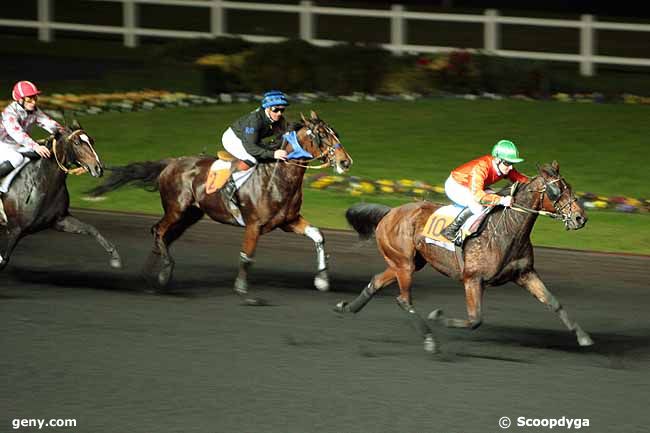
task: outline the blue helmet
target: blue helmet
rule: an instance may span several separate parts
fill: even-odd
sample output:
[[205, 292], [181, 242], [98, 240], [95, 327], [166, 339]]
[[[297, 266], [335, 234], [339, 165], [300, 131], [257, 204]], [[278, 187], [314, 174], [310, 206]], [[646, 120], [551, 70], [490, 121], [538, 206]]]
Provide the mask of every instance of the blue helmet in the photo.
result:
[[267, 108], [275, 106], [288, 106], [289, 102], [287, 96], [281, 91], [273, 90], [265, 93], [262, 100], [261, 104], [263, 108]]

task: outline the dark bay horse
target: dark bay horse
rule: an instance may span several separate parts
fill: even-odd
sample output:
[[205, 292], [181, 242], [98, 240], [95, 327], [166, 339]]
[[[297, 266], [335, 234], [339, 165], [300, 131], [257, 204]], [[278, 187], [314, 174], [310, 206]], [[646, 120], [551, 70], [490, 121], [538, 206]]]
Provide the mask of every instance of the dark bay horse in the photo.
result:
[[63, 131], [59, 131], [44, 142], [51, 149], [52, 157], [48, 159], [41, 159], [34, 155], [37, 159], [29, 163], [16, 175], [8, 192], [3, 200], [9, 223], [4, 227], [0, 227], [0, 270], [8, 264], [12, 252], [20, 239], [27, 235], [51, 228], [64, 232], [91, 235], [109, 254], [111, 267], [121, 268], [121, 259], [114, 245], [103, 237], [96, 228], [77, 219], [69, 214], [69, 195], [66, 184], [66, 179], [69, 172], [75, 172], [69, 167], [76, 166], [95, 177], [101, 177], [103, 173], [102, 163], [93, 146], [94, 141], [76, 121]]
[[[341, 144], [335, 131], [313, 111], [309, 120], [302, 116], [302, 121], [296, 127], [298, 143], [314, 157], [307, 159], [260, 163], [250, 177], [235, 194], [245, 225], [245, 232], [240, 257], [239, 272], [234, 285], [236, 293], [244, 295], [248, 292], [247, 274], [252, 263], [259, 237], [279, 227], [283, 230], [307, 236], [315, 242], [317, 255], [317, 271], [314, 282], [318, 290], [329, 290], [329, 283], [323, 237], [319, 229], [311, 225], [300, 213], [303, 198], [302, 185], [308, 162], [312, 160], [322, 160], [322, 166], [331, 165], [339, 174], [347, 171], [353, 162]], [[180, 237], [186, 229], [197, 222], [206, 214], [214, 220], [222, 223], [240, 226], [228, 207], [228, 200], [223, 192], [205, 194], [205, 184], [214, 156], [173, 158], [160, 161], [134, 163], [124, 167], [113, 168], [113, 173], [103, 185], [93, 190], [90, 194], [101, 194], [118, 188], [131, 182], [137, 182], [141, 185], [159, 189], [164, 215], [152, 229], [154, 241], [147, 272], [154, 275], [153, 268], [161, 262], [156, 283], [163, 288], [167, 285], [172, 275], [174, 263], [169, 251], [170, 244]], [[285, 142], [287, 151], [292, 150], [292, 144]]]
[[584, 226], [587, 219], [571, 188], [559, 172], [559, 164], [555, 161], [539, 169], [539, 175], [519, 187], [514, 194], [515, 206], [511, 209], [499, 207], [489, 214], [483, 230], [475, 237], [468, 238], [464, 245], [463, 254], [464, 264], [462, 268], [454, 252], [425, 242], [421, 232], [429, 216], [442, 205], [425, 202], [409, 203], [393, 209], [383, 205], [361, 204], [349, 208], [346, 215], [349, 222], [361, 236], [367, 238], [375, 232], [378, 248], [388, 266], [385, 271], [374, 276], [358, 297], [351, 302], [340, 302], [334, 309], [339, 312], [359, 312], [380, 289], [396, 281], [401, 292], [396, 301], [408, 313], [425, 339], [425, 350], [436, 351], [436, 343], [429, 325], [416, 312], [411, 299], [411, 286], [413, 273], [423, 268], [427, 263], [446, 276], [463, 282], [465, 290], [468, 319], [444, 318], [441, 310], [435, 310], [428, 317], [448, 326], [475, 329], [482, 323], [482, 299], [485, 286], [498, 286], [511, 281], [526, 289], [558, 315], [567, 328], [576, 334], [579, 345], [588, 346], [594, 344], [589, 335], [575, 322], [571, 320], [559, 302], [545, 286], [534, 268], [533, 248], [530, 239], [530, 234], [539, 214], [547, 212], [564, 222], [566, 229], [578, 230]]

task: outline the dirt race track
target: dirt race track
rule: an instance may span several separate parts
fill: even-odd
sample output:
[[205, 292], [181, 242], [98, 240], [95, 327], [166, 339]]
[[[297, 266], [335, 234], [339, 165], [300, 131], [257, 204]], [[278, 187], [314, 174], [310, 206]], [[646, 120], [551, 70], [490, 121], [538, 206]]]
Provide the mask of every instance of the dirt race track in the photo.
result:
[[[331, 310], [337, 301], [354, 297], [384, 265], [372, 243], [358, 243], [351, 232], [325, 231], [330, 260], [332, 291], [324, 294], [312, 288], [313, 244], [309, 239], [278, 232], [262, 238], [250, 279], [255, 293], [271, 301], [270, 307], [243, 307], [231, 289], [237, 266], [242, 230], [202, 220], [172, 248], [178, 264], [169, 295], [147, 295], [141, 270], [152, 242], [148, 230], [155, 218], [77, 211], [76, 216], [94, 225], [118, 246], [125, 264], [123, 271], [109, 269], [107, 254], [90, 238], [49, 231], [23, 239], [0, 281], [0, 432], [39, 430], [13, 429], [13, 418], [77, 419], [77, 428], [44, 428], [40, 431], [101, 433], [214, 432], [460, 433], [512, 431], [567, 431], [567, 427], [517, 427], [517, 418], [589, 419], [585, 432], [650, 432], [650, 326], [648, 278], [650, 258], [537, 249], [537, 269], [570, 314], [595, 338], [596, 346], [582, 350], [556, 316], [514, 284], [487, 290], [483, 326], [475, 331], [436, 329], [444, 353], [435, 357], [424, 352], [419, 337], [393, 299], [398, 289], [390, 287], [357, 316], [340, 317]], [[422, 315], [441, 307], [450, 315], [465, 316], [464, 295], [461, 286], [428, 268], [417, 275], [414, 288], [415, 304]], [[510, 429], [502, 431], [497, 422], [505, 415], [513, 420]]]

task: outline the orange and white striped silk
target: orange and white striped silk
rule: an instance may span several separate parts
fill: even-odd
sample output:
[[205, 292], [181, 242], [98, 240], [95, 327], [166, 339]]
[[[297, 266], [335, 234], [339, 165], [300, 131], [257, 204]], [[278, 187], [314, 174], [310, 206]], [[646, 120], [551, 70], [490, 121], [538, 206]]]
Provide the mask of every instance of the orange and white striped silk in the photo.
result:
[[497, 205], [501, 197], [495, 194], [490, 194], [485, 192], [486, 187], [497, 182], [502, 179], [507, 178], [513, 182], [528, 182], [528, 177], [518, 172], [513, 167], [507, 175], [500, 174], [496, 168], [495, 156], [485, 155], [468, 162], [454, 169], [451, 173], [452, 178], [459, 184], [468, 188], [478, 203], [485, 205]]

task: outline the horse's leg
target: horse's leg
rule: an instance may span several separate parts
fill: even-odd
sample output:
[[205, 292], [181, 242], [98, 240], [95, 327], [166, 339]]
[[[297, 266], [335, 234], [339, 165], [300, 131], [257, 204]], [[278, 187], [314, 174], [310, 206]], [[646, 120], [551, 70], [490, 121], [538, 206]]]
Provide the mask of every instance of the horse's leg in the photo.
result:
[[429, 319], [439, 321], [448, 327], [454, 327], [476, 329], [482, 324], [482, 299], [484, 287], [480, 278], [473, 278], [464, 280], [466, 299], [466, 306], [468, 315], [468, 319], [444, 318], [441, 310], [435, 310], [429, 314]]
[[319, 229], [313, 226], [303, 217], [299, 216], [296, 220], [288, 224], [283, 225], [281, 228], [286, 231], [291, 231], [295, 233], [307, 236], [314, 241], [316, 249], [317, 261], [317, 272], [314, 280], [314, 284], [317, 289], [321, 291], [329, 291], [329, 280], [327, 270], [327, 259], [324, 247], [324, 239]]
[[526, 289], [536, 297], [541, 302], [553, 311], [557, 313], [564, 325], [571, 331], [575, 332], [578, 342], [580, 346], [592, 346], [594, 343], [589, 334], [584, 331], [577, 322], [572, 321], [560, 303], [550, 291], [548, 290], [536, 271], [532, 270], [521, 274], [515, 282], [522, 287]]
[[21, 229], [17, 227], [7, 231], [4, 237], [6, 241], [6, 247], [4, 251], [0, 251], [0, 271], [6, 267], [9, 262], [11, 255], [21, 236]]
[[396, 299], [397, 303], [404, 311], [408, 313], [410, 319], [417, 331], [421, 334], [424, 339], [424, 350], [430, 352], [437, 352], [437, 344], [433, 336], [433, 332], [425, 321], [417, 312], [412, 304], [411, 293], [411, 289], [413, 273], [413, 269], [404, 269], [397, 272], [396, 274], [400, 290], [400, 294]]
[[235, 292], [241, 295], [246, 295], [248, 292], [248, 270], [254, 261], [253, 259], [260, 233], [260, 227], [253, 223], [246, 226], [242, 248], [240, 252], [240, 262], [238, 275], [235, 282], [234, 287]]
[[93, 237], [105, 250], [111, 256], [110, 261], [110, 266], [114, 268], [121, 268], [122, 264], [120, 256], [114, 245], [109, 241], [93, 226], [87, 223], [81, 221], [70, 215], [68, 215], [56, 221], [53, 227], [57, 230], [63, 232], [89, 235]]
[[389, 267], [383, 272], [374, 276], [369, 283], [355, 299], [351, 302], [341, 301], [337, 303], [334, 309], [337, 312], [343, 313], [348, 312], [357, 313], [362, 310], [374, 295], [381, 289], [393, 283], [397, 279], [395, 271]]
[[152, 250], [153, 255], [160, 254], [162, 261], [162, 265], [157, 278], [158, 287], [164, 288], [168, 283], [172, 276], [174, 265], [174, 261], [169, 252], [169, 246], [184, 233], [186, 229], [201, 219], [205, 215], [203, 211], [195, 207], [189, 207], [182, 211], [177, 206], [172, 209], [168, 209], [163, 217], [152, 229], [154, 236], [154, 246]]

